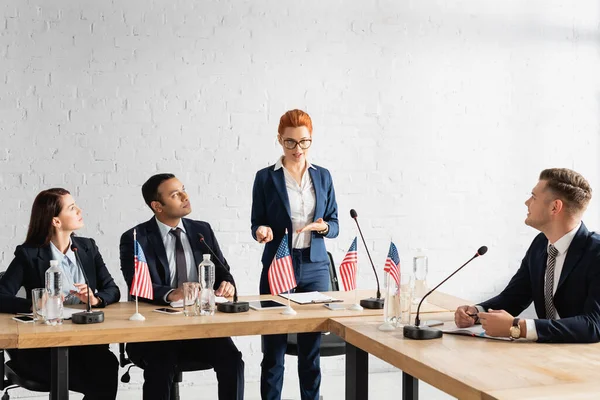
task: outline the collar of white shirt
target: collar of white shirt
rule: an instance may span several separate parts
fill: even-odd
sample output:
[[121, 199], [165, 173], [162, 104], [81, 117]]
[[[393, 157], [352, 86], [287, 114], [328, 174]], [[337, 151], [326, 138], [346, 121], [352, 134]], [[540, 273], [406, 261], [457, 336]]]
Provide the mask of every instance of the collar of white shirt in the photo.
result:
[[[275, 164], [274, 168], [274, 172], [275, 171], [283, 167], [283, 160], [284, 156], [281, 156], [277, 161]], [[307, 159], [307, 164], [308, 168], [312, 168], [316, 170], [316, 166], [315, 168]]]
[[71, 244], [72, 243], [70, 240], [68, 248], [66, 253], [62, 253], [54, 244], [53, 242], [50, 242], [51, 251], [53, 255], [53, 258], [58, 261], [61, 262], [63, 261], [64, 257], [67, 257], [72, 263], [75, 267], [77, 264], [75, 256], [75, 255], [71, 248]]
[[[558, 251], [558, 255], [564, 254], [568, 249], [575, 236], [581, 225], [581, 220], [578, 225], [572, 230], [567, 233], [553, 244]], [[548, 248], [549, 250], [550, 243], [548, 243]]]
[[185, 228], [183, 224], [183, 220], [181, 218], [179, 224], [174, 228], [167, 225], [158, 220], [159, 219], [155, 217], [158, 226], [160, 231], [163, 242], [165, 242], [165, 241], [171, 230], [178, 228], [180, 228], [185, 234], [186, 232]]

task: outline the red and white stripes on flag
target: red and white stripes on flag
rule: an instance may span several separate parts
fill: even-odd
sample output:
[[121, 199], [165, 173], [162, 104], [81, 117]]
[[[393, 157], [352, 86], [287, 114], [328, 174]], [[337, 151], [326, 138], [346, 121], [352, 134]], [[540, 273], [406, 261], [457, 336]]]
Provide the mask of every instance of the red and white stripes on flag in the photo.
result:
[[389, 273], [396, 283], [399, 288], [400, 285], [400, 261], [399, 254], [395, 245], [392, 241], [391, 241], [384, 269], [385, 272]]
[[345, 292], [346, 291], [350, 291], [356, 289], [357, 285], [356, 286], [357, 264], [358, 260], [357, 253], [357, 237], [355, 237], [352, 243], [339, 268], [340, 275]]
[[140, 244], [135, 238], [134, 241], [134, 266], [135, 270], [130, 292], [131, 296], [137, 296], [152, 300], [153, 298], [153, 290], [152, 283], [146, 259]]
[[288, 291], [297, 286], [294, 271], [292, 259], [289, 249], [288, 242], [288, 234], [286, 232], [279, 246], [273, 261], [270, 266], [268, 272], [268, 277], [271, 294], [276, 295]]

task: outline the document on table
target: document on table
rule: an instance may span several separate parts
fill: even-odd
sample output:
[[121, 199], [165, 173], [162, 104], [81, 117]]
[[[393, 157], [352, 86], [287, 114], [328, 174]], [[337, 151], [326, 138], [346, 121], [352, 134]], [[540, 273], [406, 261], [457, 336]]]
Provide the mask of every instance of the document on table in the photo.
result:
[[[182, 308], [183, 306], [183, 299], [176, 301], [170, 303], [170, 306], [173, 308]], [[215, 296], [215, 304], [229, 302], [227, 301], [229, 300], [224, 297], [219, 296]]]
[[314, 292], [296, 293], [283, 293], [279, 294], [279, 296], [292, 301], [298, 304], [316, 304], [321, 303], [342, 302], [342, 300], [333, 298], [322, 293], [315, 291]]
[[461, 335], [479, 338], [483, 338], [496, 340], [500, 340], [511, 341], [511, 339], [507, 337], [496, 337], [487, 335], [481, 325], [476, 325], [466, 328], [458, 328], [455, 324], [453, 328], [446, 329], [442, 329], [442, 333], [449, 334]]

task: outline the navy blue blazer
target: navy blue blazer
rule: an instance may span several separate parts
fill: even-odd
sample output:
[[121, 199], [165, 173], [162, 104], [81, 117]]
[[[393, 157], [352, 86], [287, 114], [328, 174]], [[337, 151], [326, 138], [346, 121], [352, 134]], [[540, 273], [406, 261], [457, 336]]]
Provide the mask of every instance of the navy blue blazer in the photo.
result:
[[[164, 301], [165, 295], [172, 289], [170, 282], [170, 273], [166, 251], [156, 219], [153, 217], [148, 221], [140, 224], [124, 233], [120, 240], [120, 254], [121, 270], [130, 291], [135, 271], [134, 260], [133, 229], [136, 229], [137, 238], [146, 258], [153, 287], [154, 300], [147, 300], [140, 297], [141, 300], [163, 305], [169, 304]], [[183, 224], [192, 249], [196, 266], [203, 261], [203, 254], [209, 254], [208, 250], [200, 242], [198, 236], [199, 232], [204, 236], [205, 242], [213, 251], [225, 267], [215, 260], [215, 284], [214, 288], [217, 289], [223, 281], [234, 283], [233, 276], [229, 273], [230, 268], [221, 251], [211, 226], [206, 222], [182, 218]]]
[[[7, 313], [27, 313], [31, 311], [32, 304], [31, 297], [31, 289], [45, 287], [45, 272], [50, 266], [50, 260], [52, 260], [52, 251], [49, 244], [41, 247], [36, 247], [24, 244], [16, 247], [14, 258], [0, 281], [0, 312]], [[93, 239], [76, 236], [72, 238], [72, 242], [76, 245], [81, 263], [89, 282], [90, 288], [95, 292], [95, 296], [103, 300], [97, 307], [102, 307], [120, 300], [120, 291], [109, 272]], [[15, 297], [21, 287], [25, 288], [27, 298]]]
[[[254, 183], [251, 219], [251, 229], [252, 235], [256, 240], [256, 231], [259, 226], [269, 226], [273, 232], [273, 240], [265, 245], [262, 257], [263, 268], [268, 268], [273, 260], [278, 247], [287, 229], [290, 250], [292, 246], [292, 224], [290, 206], [283, 169], [274, 170], [274, 164], [257, 172]], [[329, 224], [329, 230], [325, 236], [313, 231], [312, 234], [310, 252], [310, 258], [312, 262], [327, 261], [328, 257], [323, 237], [332, 238], [338, 237], [339, 227], [337, 213], [337, 206], [333, 184], [330, 172], [326, 169], [312, 164], [313, 168], [308, 168], [316, 196], [316, 204], [314, 216], [314, 220], [321, 218]]]
[[590, 343], [600, 341], [600, 235], [587, 230], [586, 226], [582, 223], [569, 248], [553, 300], [556, 310], [560, 316], [559, 320], [546, 320], [544, 297], [544, 281], [547, 258], [547, 250], [548, 240], [542, 232], [535, 238], [525, 256], [519, 269], [507, 286], [499, 295], [480, 304], [485, 309], [503, 309], [516, 316], [526, 309], [533, 300], [538, 318], [535, 322], [539, 342]]

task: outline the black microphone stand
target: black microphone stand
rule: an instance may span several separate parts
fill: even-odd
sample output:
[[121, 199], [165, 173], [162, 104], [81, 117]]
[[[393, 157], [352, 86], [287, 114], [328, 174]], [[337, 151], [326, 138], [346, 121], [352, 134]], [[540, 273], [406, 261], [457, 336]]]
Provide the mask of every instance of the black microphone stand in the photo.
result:
[[403, 329], [403, 335], [405, 337], [417, 340], [428, 340], [442, 337], [443, 332], [440, 330], [427, 327], [420, 327], [420, 321], [419, 314], [421, 305], [426, 297], [427, 297], [434, 291], [468, 264], [474, 259], [485, 254], [488, 250], [486, 246], [480, 247], [475, 255], [445, 279], [423, 296], [418, 306], [414, 325], [406, 325]]
[[355, 210], [351, 208], [350, 213], [351, 217], [355, 220], [357, 226], [362, 240], [366, 250], [369, 259], [374, 273], [376, 278], [377, 288], [376, 298], [369, 298], [360, 300], [360, 305], [365, 308], [370, 309], [384, 309], [384, 300], [381, 296], [380, 287], [378, 276], [367, 245], [363, 235], [359, 224], [357, 218], [357, 214]]
[[72, 316], [72, 323], [77, 324], [87, 324], [100, 323], [104, 322], [104, 311], [92, 311], [91, 307], [90, 294], [91, 287], [90, 289], [89, 281], [86, 275], [79, 257], [78, 250], [72, 240], [71, 250], [74, 252], [76, 260], [78, 267], [81, 271], [87, 286], [87, 298], [86, 311], [84, 312], [74, 313]]
[[[237, 287], [234, 280], [234, 282], [232, 282], [234, 287], [233, 302], [229, 301], [224, 303], [217, 303], [217, 310], [221, 312], [228, 313], [237, 313], [249, 311], [249, 302], [238, 302]], [[206, 247], [218, 263], [227, 271], [227, 269], [210, 247], [205, 241], [204, 236], [200, 233], [198, 233], [198, 237], [200, 242]]]

